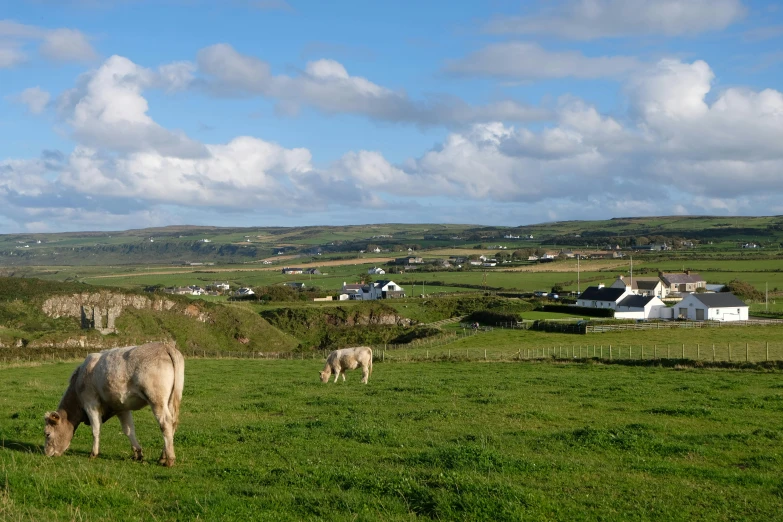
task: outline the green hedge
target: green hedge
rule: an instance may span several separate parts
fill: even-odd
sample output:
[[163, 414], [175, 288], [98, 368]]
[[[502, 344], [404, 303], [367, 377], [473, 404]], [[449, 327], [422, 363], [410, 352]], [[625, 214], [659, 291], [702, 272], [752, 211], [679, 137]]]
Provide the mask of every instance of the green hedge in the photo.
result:
[[614, 310], [610, 308], [598, 308], [574, 306], [547, 304], [542, 307], [543, 311], [587, 316], [594, 317], [614, 317]]

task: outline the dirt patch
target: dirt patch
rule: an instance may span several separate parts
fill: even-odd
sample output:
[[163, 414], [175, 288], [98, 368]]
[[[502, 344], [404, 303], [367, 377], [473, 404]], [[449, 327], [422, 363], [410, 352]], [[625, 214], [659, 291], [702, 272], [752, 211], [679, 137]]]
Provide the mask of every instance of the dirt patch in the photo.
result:
[[[381, 264], [394, 260], [387, 257], [382, 258], [368, 258], [344, 260], [333, 260], [314, 263], [299, 263], [295, 265], [298, 267], [305, 268], [316, 267], [373, 264]], [[89, 277], [86, 279], [101, 279], [108, 278], [156, 275], [181, 274], [203, 272], [203, 266], [191, 269], [150, 271], [146, 271], [139, 273], [122, 273], [98, 275]], [[209, 273], [228, 272], [246, 272], [269, 271], [280, 271], [280, 266], [273, 267], [265, 266], [266, 267], [242, 268], [216, 268], [210, 267]]]

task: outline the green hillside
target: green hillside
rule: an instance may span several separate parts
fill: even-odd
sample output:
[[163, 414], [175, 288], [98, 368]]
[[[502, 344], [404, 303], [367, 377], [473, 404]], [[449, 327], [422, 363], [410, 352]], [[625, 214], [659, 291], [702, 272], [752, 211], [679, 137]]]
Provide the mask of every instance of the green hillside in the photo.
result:
[[45, 300], [62, 299], [66, 303], [75, 296], [94, 295], [99, 291], [110, 297], [149, 299], [143, 292], [80, 284], [0, 277], [0, 346], [7, 349], [15, 348], [29, 350], [63, 347], [101, 349], [113, 346], [131, 345], [150, 340], [174, 339], [182, 349], [197, 351], [249, 351], [268, 352], [289, 351], [298, 345], [299, 341], [272, 326], [246, 304], [215, 303], [169, 295], [159, 297], [172, 305], [167, 310], [141, 309], [126, 306], [116, 320], [117, 332], [104, 335], [94, 329], [83, 329], [80, 319], [72, 315], [55, 318], [43, 311]]
[[[0, 266], [44, 265], [48, 266], [158, 263], [250, 263], [281, 254], [315, 256], [324, 259], [352, 256], [376, 246], [392, 255], [412, 249], [419, 251], [439, 248], [470, 247], [483, 243], [502, 244], [511, 248], [546, 246], [596, 246], [603, 242], [615, 242], [624, 246], [633, 244], [639, 239], [676, 241], [690, 240], [714, 249], [733, 249], [743, 242], [757, 242], [761, 246], [778, 248], [783, 240], [783, 216], [753, 217], [670, 216], [666, 217], [620, 218], [598, 221], [566, 221], [511, 227], [429, 224], [385, 224], [330, 227], [326, 226], [296, 227], [259, 227], [237, 228], [178, 226], [111, 232], [16, 234], [0, 235]], [[505, 235], [520, 236], [520, 239], [508, 239]]]

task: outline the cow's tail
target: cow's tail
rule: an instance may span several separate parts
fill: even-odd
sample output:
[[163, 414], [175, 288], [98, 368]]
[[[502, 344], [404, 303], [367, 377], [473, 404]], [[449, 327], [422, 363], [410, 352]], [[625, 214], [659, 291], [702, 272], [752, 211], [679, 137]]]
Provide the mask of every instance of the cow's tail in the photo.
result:
[[369, 366], [368, 378], [372, 375], [373, 361], [373, 354], [372, 349], [368, 347], [369, 351], [370, 351]]
[[174, 373], [174, 384], [169, 398], [168, 405], [169, 411], [172, 416], [174, 430], [176, 430], [178, 425], [180, 405], [184, 386], [184, 375], [185, 365], [184, 358], [181, 353], [176, 347], [174, 342], [165, 343], [166, 349], [172, 361]]

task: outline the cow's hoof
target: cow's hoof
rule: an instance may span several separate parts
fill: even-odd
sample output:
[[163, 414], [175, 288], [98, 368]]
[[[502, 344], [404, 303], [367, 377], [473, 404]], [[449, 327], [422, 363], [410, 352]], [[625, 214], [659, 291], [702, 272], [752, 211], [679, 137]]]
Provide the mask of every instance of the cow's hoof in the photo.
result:
[[172, 467], [174, 464], [175, 460], [173, 459], [169, 459], [165, 457], [161, 457], [158, 462], [159, 464], [164, 466], [167, 467]]
[[132, 460], [140, 462], [143, 461], [143, 454], [141, 450], [134, 450]]
[[96, 453], [91, 452], [89, 456], [90, 459], [94, 459], [98, 457], [98, 454]]

